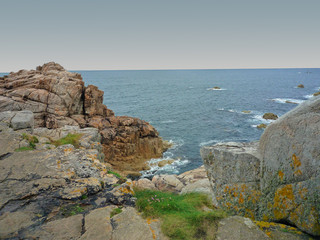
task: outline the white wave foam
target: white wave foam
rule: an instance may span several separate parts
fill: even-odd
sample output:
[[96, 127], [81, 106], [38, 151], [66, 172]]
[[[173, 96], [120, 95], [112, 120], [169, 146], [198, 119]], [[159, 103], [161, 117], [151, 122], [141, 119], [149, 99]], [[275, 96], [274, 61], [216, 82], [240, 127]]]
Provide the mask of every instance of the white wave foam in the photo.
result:
[[305, 100], [298, 99], [284, 98], [274, 98], [276, 99], [272, 99], [270, 100], [274, 101], [278, 103], [283, 103], [281, 104], [286, 103], [294, 103], [299, 104], [305, 101]]
[[313, 94], [309, 94], [311, 95], [305, 95], [304, 98], [309, 99], [313, 97]]
[[222, 91], [227, 90], [222, 88], [218, 89], [212, 88], [208, 88], [205, 90], [212, 91]]
[[263, 115], [254, 115], [252, 120], [256, 122], [264, 123], [266, 124], [271, 123], [276, 120], [266, 119], [265, 118], [264, 120]]
[[202, 142], [201, 143], [200, 142], [199, 147], [201, 147], [209, 145], [215, 144], [219, 142], [218, 140], [208, 140], [210, 141]]
[[172, 120], [164, 120], [166, 121], [162, 121], [159, 123], [165, 124], [174, 123], [178, 121]]
[[[160, 172], [164, 172], [167, 174], [178, 174], [179, 172], [178, 168], [189, 163], [189, 160], [185, 159], [174, 159], [167, 157], [164, 158], [152, 159], [148, 162], [150, 169], [145, 171], [141, 171], [142, 176], [140, 177], [150, 177]], [[171, 164], [164, 165], [163, 167], [159, 167], [158, 164], [160, 162], [164, 160], [173, 160], [175, 161]]]

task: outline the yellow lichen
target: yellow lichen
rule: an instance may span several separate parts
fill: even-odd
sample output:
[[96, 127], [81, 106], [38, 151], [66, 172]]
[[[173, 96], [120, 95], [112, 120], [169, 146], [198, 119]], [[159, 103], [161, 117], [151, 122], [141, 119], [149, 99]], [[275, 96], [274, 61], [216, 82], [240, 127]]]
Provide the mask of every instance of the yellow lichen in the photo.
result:
[[283, 181], [284, 173], [280, 170], [279, 169], [278, 175], [281, 181]]
[[294, 154], [292, 156], [292, 160], [294, 169], [295, 169], [301, 166], [301, 162], [298, 157]]
[[287, 217], [289, 211], [295, 207], [293, 188], [291, 184], [289, 184], [280, 188], [276, 191], [274, 199], [273, 212], [276, 219], [282, 219]]

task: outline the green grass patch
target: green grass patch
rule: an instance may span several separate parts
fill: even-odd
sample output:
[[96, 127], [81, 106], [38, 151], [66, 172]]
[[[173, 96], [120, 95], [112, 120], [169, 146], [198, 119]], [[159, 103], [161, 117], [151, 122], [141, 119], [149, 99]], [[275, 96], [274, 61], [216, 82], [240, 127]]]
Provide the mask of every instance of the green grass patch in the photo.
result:
[[109, 169], [108, 174], [112, 174], [118, 178], [124, 178], [118, 173], [110, 170]]
[[29, 146], [25, 147], [21, 147], [17, 149], [15, 149], [15, 152], [20, 152], [34, 150], [34, 148]]
[[64, 207], [61, 208], [62, 215], [67, 216], [65, 217], [71, 216], [84, 212], [84, 209], [78, 204], [74, 205], [71, 205]]
[[145, 190], [135, 190], [135, 197], [137, 198], [136, 207], [142, 212], [144, 217], [159, 218], [162, 220], [162, 231], [171, 239], [182, 239], [186, 240], [197, 239], [214, 239], [214, 231], [216, 228], [217, 220], [226, 217], [226, 213], [220, 210], [215, 209], [206, 195], [198, 193], [192, 193], [181, 195], [157, 191]]
[[110, 214], [110, 218], [111, 218], [116, 215], [122, 212], [122, 210], [120, 206], [119, 208], [117, 208], [113, 209], [111, 213]]
[[22, 133], [22, 138], [28, 141], [29, 145], [30, 146], [21, 147], [17, 149], [15, 149], [16, 152], [20, 152], [25, 151], [34, 150], [36, 147], [36, 143], [39, 143], [39, 141], [37, 137], [35, 136], [29, 135], [25, 133]]
[[67, 133], [69, 134], [65, 137], [58, 140], [52, 142], [52, 144], [56, 146], [57, 147], [63, 145], [72, 144], [75, 148], [79, 148], [80, 146], [80, 145], [79, 141], [82, 136], [82, 134], [73, 134]]

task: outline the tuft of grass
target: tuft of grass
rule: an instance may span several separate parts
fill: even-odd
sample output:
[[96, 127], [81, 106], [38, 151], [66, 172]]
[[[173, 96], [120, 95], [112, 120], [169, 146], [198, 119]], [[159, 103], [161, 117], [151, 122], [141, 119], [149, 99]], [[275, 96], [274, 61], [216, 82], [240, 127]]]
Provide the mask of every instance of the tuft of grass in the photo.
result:
[[109, 169], [108, 174], [112, 174], [118, 178], [124, 178], [118, 173], [110, 170]]
[[73, 205], [64, 207], [61, 208], [62, 215], [67, 216], [65, 217], [71, 216], [84, 212], [84, 210], [79, 204], [75, 204], [77, 205]]
[[113, 209], [111, 213], [110, 214], [110, 218], [111, 218], [116, 215], [122, 212], [122, 208], [120, 207], [118, 208]]
[[[197, 239], [214, 239], [214, 234], [211, 232], [216, 228], [217, 220], [226, 217], [226, 213], [220, 210], [215, 209], [206, 195], [198, 193], [191, 193], [183, 195], [179, 195], [171, 193], [147, 190], [139, 190], [135, 189], [135, 197], [137, 198], [136, 207], [142, 212], [144, 217], [159, 218], [162, 220], [162, 231], [171, 239], [182, 239], [186, 240]], [[204, 208], [209, 209], [209, 211], [201, 210]], [[210, 234], [206, 233], [210, 232]]]
[[17, 149], [14, 150], [17, 152], [33, 150], [36, 148], [36, 143], [39, 143], [39, 141], [37, 137], [35, 136], [29, 135], [25, 133], [22, 133], [22, 138], [28, 141], [29, 142], [29, 146], [25, 147], [21, 147]]
[[25, 147], [21, 147], [17, 149], [15, 149], [15, 152], [21, 152], [25, 151], [34, 150], [34, 148], [29, 146]]
[[57, 147], [63, 145], [72, 144], [75, 148], [79, 148], [80, 144], [79, 141], [82, 136], [82, 134], [73, 134], [67, 133], [69, 134], [65, 137], [58, 140], [52, 142], [52, 144], [56, 146]]

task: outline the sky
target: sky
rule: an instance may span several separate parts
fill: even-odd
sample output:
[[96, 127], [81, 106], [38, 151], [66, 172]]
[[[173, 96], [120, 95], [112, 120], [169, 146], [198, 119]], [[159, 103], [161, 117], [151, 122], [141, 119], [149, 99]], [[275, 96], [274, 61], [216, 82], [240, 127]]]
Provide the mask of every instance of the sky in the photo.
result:
[[115, 70], [138, 69], [223, 69], [246, 68], [320, 68], [320, 0], [177, 0], [53, 0], [0, 0], [0, 72], [16, 71], [20, 69], [32, 69], [46, 62], [55, 61], [69, 70]]

